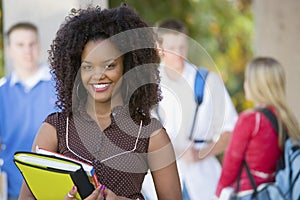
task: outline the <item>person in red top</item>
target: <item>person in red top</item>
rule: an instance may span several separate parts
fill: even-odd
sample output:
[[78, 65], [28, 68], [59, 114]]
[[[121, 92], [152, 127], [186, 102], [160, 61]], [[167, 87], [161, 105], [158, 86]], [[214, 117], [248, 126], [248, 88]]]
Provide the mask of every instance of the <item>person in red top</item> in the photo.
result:
[[[247, 198], [252, 191], [252, 187], [245, 168], [242, 163], [245, 159], [257, 186], [263, 183], [274, 182], [277, 162], [281, 156], [284, 138], [282, 129], [288, 129], [289, 137], [294, 140], [299, 140], [300, 136], [299, 126], [295, 117], [287, 105], [285, 87], [286, 83], [284, 69], [277, 60], [269, 57], [257, 57], [250, 61], [246, 67], [244, 87], [245, 94], [247, 99], [253, 101], [254, 105], [254, 109], [250, 109], [240, 113], [238, 120], [233, 131], [229, 145], [225, 153], [222, 165], [222, 172], [218, 184], [216, 194], [217, 199], [224, 188], [231, 187], [236, 188], [237, 178], [242, 167], [242, 171], [239, 184], [239, 195], [243, 200]], [[267, 107], [277, 116], [279, 124], [279, 133], [277, 134], [271, 123], [258, 109]]]

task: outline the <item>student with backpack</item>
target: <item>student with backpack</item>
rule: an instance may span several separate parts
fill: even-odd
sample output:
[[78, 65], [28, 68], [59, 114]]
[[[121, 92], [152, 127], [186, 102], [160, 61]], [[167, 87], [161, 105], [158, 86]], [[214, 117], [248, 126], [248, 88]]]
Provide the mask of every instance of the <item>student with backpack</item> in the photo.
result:
[[[299, 199], [299, 197], [287, 195], [285, 190], [282, 186], [282, 182], [276, 182], [276, 184], [272, 184], [279, 175], [278, 171], [276, 171], [278, 163], [282, 157], [287, 140], [292, 142], [296, 146], [300, 144], [300, 132], [297, 120], [288, 106], [286, 99], [286, 93], [285, 88], [286, 82], [284, 69], [278, 61], [270, 57], [257, 57], [250, 61], [246, 67], [244, 87], [246, 98], [254, 102], [254, 109], [250, 109], [240, 113], [238, 120], [232, 134], [231, 140], [224, 156], [221, 175], [216, 192], [216, 196], [220, 198], [222, 192], [226, 191], [227, 187], [233, 187], [235, 192], [231, 199], [247, 200], [250, 199], [286, 199], [290, 200]], [[274, 116], [275, 120], [278, 124], [278, 129], [273, 124], [270, 116]], [[267, 185], [271, 185], [274, 192], [261, 192], [268, 190]], [[295, 170], [299, 172], [300, 166], [294, 166]], [[299, 192], [299, 187], [293, 193]], [[277, 192], [276, 197], [273, 196]]]
[[[237, 118], [237, 114], [229, 95], [222, 80], [215, 72], [200, 68], [187, 61], [188, 46], [187, 29], [184, 24], [180, 21], [172, 19], [161, 21], [158, 26], [158, 34], [161, 41], [161, 64], [160, 69], [162, 96], [163, 98], [157, 108], [155, 113], [163, 124], [171, 138], [177, 157], [177, 162], [183, 195], [183, 200], [208, 200], [212, 198], [221, 172], [221, 166], [216, 156], [224, 151]], [[143, 187], [144, 194], [151, 200], [157, 199], [151, 178], [151, 176], [146, 176]]]

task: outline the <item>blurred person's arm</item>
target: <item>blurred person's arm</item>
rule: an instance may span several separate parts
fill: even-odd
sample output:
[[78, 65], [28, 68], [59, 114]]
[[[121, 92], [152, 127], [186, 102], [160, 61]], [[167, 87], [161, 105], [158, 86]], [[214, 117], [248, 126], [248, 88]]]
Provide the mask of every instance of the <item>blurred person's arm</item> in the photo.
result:
[[[231, 135], [231, 131], [233, 130], [238, 117], [238, 115], [232, 102], [228, 92], [221, 78], [214, 72], [210, 72], [207, 79], [203, 102], [199, 109], [198, 122], [199, 129], [197, 130], [202, 136], [200, 139], [211, 141], [206, 143], [200, 144], [201, 148], [197, 147], [199, 144], [192, 145], [185, 154], [185, 159], [191, 162], [195, 162], [210, 156], [216, 156], [222, 154], [226, 149], [228, 145]], [[201, 126], [201, 124], [205, 124], [205, 126]], [[203, 134], [204, 135], [207, 136], [203, 138]]]
[[230, 140], [231, 134], [231, 132], [227, 131], [222, 133], [217, 141], [215, 142], [208, 143], [206, 147], [202, 149], [199, 150], [195, 148], [192, 149], [195, 151], [196, 155], [200, 160], [205, 158], [209, 156], [217, 156], [225, 152], [226, 149]]

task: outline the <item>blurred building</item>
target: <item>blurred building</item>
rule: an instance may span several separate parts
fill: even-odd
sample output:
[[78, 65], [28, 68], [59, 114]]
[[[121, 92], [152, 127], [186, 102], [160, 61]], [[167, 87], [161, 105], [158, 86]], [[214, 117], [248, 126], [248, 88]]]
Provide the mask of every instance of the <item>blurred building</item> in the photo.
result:
[[299, 123], [300, 121], [300, 91], [299, 89], [300, 81], [299, 77], [300, 73], [300, 42], [299, 38], [300, 28], [300, 0], [294, 0], [282, 1], [280, 0], [253, 0], [253, 7], [255, 27], [255, 36], [254, 45], [255, 55], [272, 56], [279, 60], [286, 69], [287, 85], [287, 92], [288, 102], [297, 116]]

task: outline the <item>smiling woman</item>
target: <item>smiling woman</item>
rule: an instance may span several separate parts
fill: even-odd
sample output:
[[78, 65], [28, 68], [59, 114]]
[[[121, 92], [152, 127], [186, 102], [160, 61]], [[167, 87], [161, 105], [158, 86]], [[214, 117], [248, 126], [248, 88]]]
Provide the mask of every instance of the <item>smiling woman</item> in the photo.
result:
[[[110, 103], [113, 91], [117, 89], [116, 87], [118, 80], [122, 77], [123, 73], [123, 57], [118, 55], [121, 53], [107, 40], [101, 39], [96, 40], [98, 41], [89, 41], [85, 46], [83, 50], [82, 56], [81, 73], [81, 78], [84, 88], [88, 91], [87, 104], [87, 111], [92, 108], [88, 108], [96, 103]], [[99, 113], [101, 116], [109, 111], [104, 111], [104, 113]], [[118, 101], [122, 101], [121, 97]], [[100, 54], [99, 52], [104, 52]], [[110, 105], [108, 107], [110, 110]]]
[[[98, 7], [91, 7], [79, 10], [73, 10], [59, 30], [51, 46], [49, 58], [55, 80], [58, 97], [57, 106], [62, 110], [48, 116], [39, 131], [33, 145], [33, 152], [36, 146], [52, 151], [92, 164], [95, 169], [101, 187], [95, 189], [93, 193], [85, 199], [144, 199], [141, 189], [144, 178], [150, 167], [153, 179], [156, 184], [158, 199], [181, 199], [181, 191], [173, 147], [165, 130], [159, 121], [151, 117], [150, 113], [153, 108], [161, 99], [159, 85], [160, 81], [158, 67], [160, 61], [156, 47], [156, 37], [152, 29], [148, 29], [148, 25], [128, 6], [124, 5], [116, 8], [103, 10]], [[34, 199], [24, 182], [22, 189], [20, 199]], [[74, 187], [66, 192], [65, 199], [73, 199], [78, 189]]]

